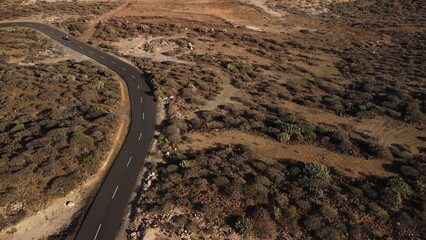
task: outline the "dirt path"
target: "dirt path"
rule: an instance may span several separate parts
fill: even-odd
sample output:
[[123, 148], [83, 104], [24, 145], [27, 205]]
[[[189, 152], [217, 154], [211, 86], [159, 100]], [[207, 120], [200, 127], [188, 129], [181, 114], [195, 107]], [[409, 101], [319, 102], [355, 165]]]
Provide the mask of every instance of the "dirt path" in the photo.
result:
[[298, 160], [304, 162], [320, 162], [332, 167], [337, 167], [350, 176], [357, 177], [361, 177], [370, 175], [379, 176], [392, 176], [396, 174], [385, 170], [386, 162], [378, 160], [368, 160], [364, 158], [339, 154], [320, 147], [306, 144], [283, 144], [272, 140], [238, 131], [220, 131], [215, 133], [192, 133], [188, 135], [192, 140], [192, 143], [182, 144], [179, 148], [183, 150], [190, 149], [200, 149], [213, 146], [217, 144], [245, 144], [250, 146], [260, 158], [267, 160], [290, 159]]
[[115, 15], [116, 13], [121, 11], [128, 7], [130, 7], [132, 3], [134, 3], [133, 4], [138, 2], [138, 0], [122, 0], [122, 3], [115, 9], [102, 15], [96, 17], [88, 22], [88, 30], [85, 31], [79, 38], [80, 40], [85, 41], [87, 42], [94, 34], [96, 25], [101, 21], [105, 20]]
[[227, 103], [231, 101], [231, 97], [236, 97], [241, 94], [242, 94], [238, 89], [231, 85], [230, 80], [230, 76], [221, 69], [217, 67], [214, 67], [210, 65], [207, 65], [202, 67], [208, 70], [215, 72], [215, 73], [222, 81], [222, 85], [223, 89], [221, 93], [217, 96], [216, 96], [214, 100], [210, 101], [208, 101], [206, 105], [202, 107], [202, 110], [212, 110], [216, 108], [218, 106]]

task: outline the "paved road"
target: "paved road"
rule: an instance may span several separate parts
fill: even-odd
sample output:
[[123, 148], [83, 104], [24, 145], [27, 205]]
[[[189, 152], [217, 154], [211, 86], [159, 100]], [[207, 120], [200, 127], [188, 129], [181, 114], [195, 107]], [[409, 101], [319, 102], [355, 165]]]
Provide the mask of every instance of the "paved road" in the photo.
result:
[[105, 240], [114, 239], [121, 225], [124, 211], [128, 205], [131, 193], [143, 164], [143, 162], [149, 151], [154, 134], [155, 118], [155, 102], [148, 85], [141, 77], [141, 72], [133, 66], [115, 57], [94, 48], [71, 37], [69, 41], [62, 39], [66, 34], [57, 29], [43, 24], [30, 22], [12, 22], [10, 23], [0, 23], [0, 27], [25, 27], [37, 30], [47, 35], [56, 41], [76, 51], [89, 57], [113, 70], [121, 76], [126, 82], [130, 96], [131, 112], [131, 122], [129, 131], [117, 157], [110, 169], [103, 183], [91, 205], [76, 236], [76, 240], [90, 240], [94, 239]]

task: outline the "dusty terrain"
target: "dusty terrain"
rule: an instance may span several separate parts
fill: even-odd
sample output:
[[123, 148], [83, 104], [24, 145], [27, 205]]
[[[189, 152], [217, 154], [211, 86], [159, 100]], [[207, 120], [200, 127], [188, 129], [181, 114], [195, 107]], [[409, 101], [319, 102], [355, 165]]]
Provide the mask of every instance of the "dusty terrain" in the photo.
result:
[[[240, 239], [304, 238], [342, 239], [393, 238], [415, 239], [425, 234], [425, 180], [426, 110], [425, 41], [426, 22], [425, 5], [420, 2], [407, 0], [389, 2], [381, 0], [317, 1], [256, 0], [150, 1], [130, 1], [113, 1], [98, 11], [80, 10], [81, 16], [67, 10], [65, 2], [57, 5], [63, 15], [48, 11], [42, 15], [17, 13], [11, 15], [21, 18], [30, 16], [41, 21], [52, 22], [93, 45], [127, 59], [144, 71], [147, 79], [152, 81], [159, 106], [164, 108], [166, 117], [161, 126], [154, 158], [148, 160], [146, 173], [141, 181], [142, 194], [136, 194], [136, 207], [132, 208], [126, 232], [129, 239], [141, 238], [152, 239], [159, 238], [204, 237]], [[264, 222], [264, 232], [252, 222]], [[93, 0], [85, 4], [100, 4]]]

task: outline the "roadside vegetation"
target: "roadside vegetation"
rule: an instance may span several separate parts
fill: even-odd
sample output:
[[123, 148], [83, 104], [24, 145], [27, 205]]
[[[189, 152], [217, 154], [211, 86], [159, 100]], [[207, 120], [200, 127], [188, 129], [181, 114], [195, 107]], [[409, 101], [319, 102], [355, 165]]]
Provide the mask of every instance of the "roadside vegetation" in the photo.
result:
[[22, 63], [26, 64], [34, 62], [42, 61], [50, 59], [59, 57], [63, 55], [62, 49], [55, 43], [50, 39], [42, 37], [37, 31], [31, 29], [25, 28], [0, 28], [0, 34], [2, 37], [0, 40], [0, 62], [17, 63]]
[[[117, 77], [114, 73], [90, 61], [77, 62], [69, 61], [52, 64], [19, 65], [15, 63], [6, 63], [6, 61], [19, 57], [31, 61], [44, 59], [34, 54], [31, 58], [30, 55], [43, 49], [51, 50], [51, 42], [41, 39], [39, 35], [30, 30], [2, 31], [2, 59], [0, 63], [0, 224], [1, 229], [46, 206], [50, 200], [67, 194], [84, 180], [96, 173], [103, 159], [113, 144], [112, 139], [121, 117], [119, 108], [122, 98]], [[25, 37], [25, 44], [21, 49], [20, 56], [15, 56], [18, 49], [10, 46], [16, 37]]]

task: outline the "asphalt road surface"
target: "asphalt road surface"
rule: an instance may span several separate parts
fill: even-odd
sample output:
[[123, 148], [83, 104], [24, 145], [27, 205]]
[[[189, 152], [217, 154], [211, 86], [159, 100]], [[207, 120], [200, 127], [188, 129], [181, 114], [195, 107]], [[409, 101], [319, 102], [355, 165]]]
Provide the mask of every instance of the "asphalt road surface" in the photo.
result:
[[54, 40], [78, 52], [87, 56], [108, 67], [120, 75], [125, 81], [127, 85], [130, 97], [131, 111], [131, 122], [128, 134], [120, 150], [118, 155], [110, 169], [85, 216], [76, 237], [77, 240], [90, 240], [94, 239], [105, 240], [114, 239], [121, 226], [125, 210], [129, 203], [129, 199], [143, 164], [145, 158], [149, 152], [154, 134], [155, 120], [155, 107], [154, 98], [148, 85], [141, 76], [141, 72], [135, 67], [117, 58], [92, 47], [71, 37], [67, 40], [63, 39], [67, 35], [55, 28], [40, 23], [28, 22], [11, 22], [9, 23], [0, 23], [0, 27], [22, 27], [31, 28], [46, 34]]

